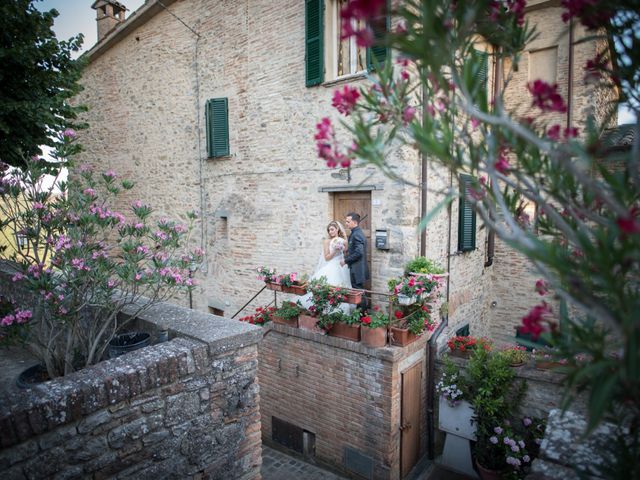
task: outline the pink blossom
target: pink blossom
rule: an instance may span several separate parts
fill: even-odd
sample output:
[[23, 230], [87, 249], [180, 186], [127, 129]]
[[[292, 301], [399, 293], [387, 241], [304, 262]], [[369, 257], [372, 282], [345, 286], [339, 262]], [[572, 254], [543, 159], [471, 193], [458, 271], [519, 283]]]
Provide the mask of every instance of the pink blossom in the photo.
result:
[[540, 279], [538, 280], [537, 280], [535, 285], [535, 289], [538, 294], [542, 296], [546, 295], [549, 291], [548, 286], [545, 280], [541, 279]]
[[523, 421], [523, 425], [526, 427], [530, 426], [532, 423], [532, 419], [528, 417], [524, 417], [522, 421]]
[[560, 139], [560, 134], [561, 126], [558, 124], [554, 125], [548, 129], [547, 134], [550, 140], [555, 141], [559, 141]]
[[112, 170], [107, 170], [103, 175], [108, 178], [115, 179], [117, 178], [117, 174]]
[[507, 6], [510, 12], [514, 14], [516, 21], [517, 26], [524, 26], [524, 16], [526, 4], [526, 0], [507, 0]]
[[568, 127], [564, 129], [564, 135], [565, 139], [574, 138], [578, 137], [579, 130], [575, 127]]
[[69, 139], [75, 138], [76, 136], [76, 132], [75, 130], [71, 128], [64, 129], [63, 136]]
[[640, 213], [640, 209], [638, 207], [634, 207], [629, 210], [628, 215], [623, 217], [620, 217], [615, 221], [623, 235], [627, 235], [636, 234], [640, 233], [640, 223], [638, 220], [638, 214]]
[[45, 205], [42, 203], [37, 201], [33, 203], [33, 209], [36, 210], [41, 210], [45, 208]]
[[138, 245], [140, 246], [136, 247], [136, 252], [138, 253], [145, 254], [145, 255], [149, 253], [149, 249], [147, 246], [143, 245]]
[[596, 28], [607, 26], [613, 14], [612, 8], [603, 1], [595, 0], [562, 0], [561, 4], [566, 10], [562, 15], [562, 19], [566, 24], [571, 18], [578, 17], [583, 25], [590, 29], [598, 29]]
[[409, 81], [410, 77], [410, 75], [407, 71], [403, 69], [400, 73], [401, 77], [404, 81]]
[[90, 188], [87, 188], [83, 190], [83, 194], [84, 194], [91, 197], [95, 197], [96, 195], [96, 193], [94, 189]]
[[107, 287], [111, 289], [115, 287], [116, 286], [116, 282], [114, 280], [110, 279], [107, 282]]
[[473, 130], [476, 130], [480, 124], [480, 122], [477, 118], [473, 117], [472, 116], [470, 122]]
[[501, 155], [500, 155], [494, 165], [495, 169], [502, 174], [507, 174], [510, 168], [510, 165], [507, 158], [505, 156]]
[[534, 306], [526, 316], [522, 318], [522, 325], [519, 330], [523, 333], [530, 333], [534, 340], [538, 338], [542, 333], [550, 329], [555, 329], [556, 325], [548, 319], [552, 312], [551, 307], [546, 302], [542, 302], [541, 304]]
[[562, 97], [557, 90], [559, 85], [555, 84], [551, 85], [544, 81], [539, 79], [538, 79], [533, 82], [528, 82], [527, 87], [533, 98], [532, 105], [537, 107], [544, 111], [553, 111], [563, 113], [567, 111], [567, 108]]
[[335, 90], [332, 101], [332, 106], [336, 108], [341, 113], [347, 116], [352, 112], [356, 105], [357, 101], [360, 96], [360, 92], [356, 88], [345, 85], [341, 92], [340, 89]]
[[13, 282], [17, 282], [22, 280], [26, 278], [26, 276], [21, 273], [17, 273], [12, 276], [12, 280]]
[[13, 324], [15, 320], [15, 316], [12, 314], [8, 314], [0, 320], [0, 325], [3, 326], [9, 326]]
[[136, 209], [142, 208], [143, 206], [142, 202], [139, 200], [137, 200], [133, 202], [132, 205], [133, 208]]
[[403, 120], [405, 124], [407, 124], [411, 122], [414, 118], [417, 112], [417, 111], [414, 107], [408, 106], [404, 108], [403, 115]]

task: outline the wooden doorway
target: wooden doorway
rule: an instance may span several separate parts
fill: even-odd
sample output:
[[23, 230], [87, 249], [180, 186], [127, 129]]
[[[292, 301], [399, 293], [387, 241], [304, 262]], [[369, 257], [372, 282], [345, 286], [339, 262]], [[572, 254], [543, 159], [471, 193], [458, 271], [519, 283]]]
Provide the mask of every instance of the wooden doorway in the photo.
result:
[[[372, 268], [371, 267], [371, 253], [372, 249], [371, 234], [371, 191], [359, 191], [357, 192], [342, 192], [334, 193], [333, 202], [333, 218], [339, 221], [343, 224], [346, 215], [351, 212], [358, 213], [364, 220], [361, 221], [360, 225], [367, 239], [367, 263], [371, 277]], [[371, 290], [371, 278], [365, 284], [365, 288]], [[346, 234], [350, 234], [349, 229]]]
[[420, 452], [420, 440], [421, 424], [420, 420], [422, 381], [422, 363], [420, 362], [401, 373], [401, 423], [400, 427], [401, 433], [400, 455], [401, 459], [401, 478], [406, 477], [419, 460]]

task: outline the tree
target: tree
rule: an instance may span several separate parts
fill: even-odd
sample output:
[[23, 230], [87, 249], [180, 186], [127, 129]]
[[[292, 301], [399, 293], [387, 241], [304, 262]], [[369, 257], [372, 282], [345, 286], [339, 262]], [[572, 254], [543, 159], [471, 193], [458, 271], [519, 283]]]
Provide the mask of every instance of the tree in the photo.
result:
[[25, 158], [42, 153], [40, 147], [44, 145], [53, 146], [55, 133], [60, 133], [67, 128], [78, 128], [82, 126], [72, 122], [84, 107], [72, 105], [67, 101], [82, 89], [78, 82], [81, 75], [82, 61], [72, 59], [72, 54], [80, 49], [83, 38], [82, 33], [66, 41], [59, 41], [52, 30], [54, 19], [59, 15], [56, 10], [41, 12], [36, 9], [32, 0], [6, 0], [0, 3], [0, 160], [12, 166], [25, 167]]
[[[344, 144], [338, 141], [338, 132], [328, 117], [318, 123], [316, 137], [318, 155], [331, 167], [348, 166], [353, 162], [375, 165], [389, 177], [402, 181], [388, 151], [412, 146], [454, 175], [467, 174], [474, 179], [464, 191], [452, 187], [440, 192], [445, 199], [423, 219], [423, 225], [439, 210], [463, 194], [488, 227], [506, 243], [529, 258], [543, 278], [535, 285], [542, 296], [552, 290], [561, 303], [557, 312], [544, 300], [523, 319], [523, 329], [552, 343], [570, 361], [566, 378], [568, 402], [574, 389], [588, 392], [590, 430], [605, 418], [620, 426], [618, 449], [613, 453], [618, 461], [607, 478], [629, 478], [640, 475], [640, 305], [639, 273], [640, 251], [640, 137], [637, 124], [634, 144], [628, 152], [608, 151], [602, 137], [610, 117], [599, 123], [590, 117], [584, 132], [549, 122], [549, 112], [566, 112], [566, 103], [555, 86], [536, 79], [528, 84], [534, 118], [521, 119], [506, 109], [503, 100], [511, 72], [517, 69], [522, 52], [537, 32], [525, 22], [525, 0], [457, 2], [453, 0], [405, 0], [394, 13], [399, 19], [398, 28], [388, 36], [387, 43], [395, 49], [398, 68], [390, 63], [378, 67], [371, 85], [356, 89], [348, 85], [334, 94], [333, 105], [348, 118], [341, 122], [353, 137]], [[562, 0], [564, 22], [581, 22], [590, 34], [583, 40], [606, 46], [584, 66], [586, 75], [603, 89], [617, 89], [638, 113], [639, 106], [640, 60], [638, 53], [640, 14], [635, 1]], [[478, 42], [488, 46], [488, 55], [509, 67], [491, 99], [485, 86], [478, 81], [486, 56], [477, 50]], [[352, 0], [342, 14], [346, 21], [372, 22], [380, 14], [385, 1]], [[535, 230], [523, 214], [524, 202], [536, 203], [540, 214]], [[373, 38], [364, 32], [358, 38]]]

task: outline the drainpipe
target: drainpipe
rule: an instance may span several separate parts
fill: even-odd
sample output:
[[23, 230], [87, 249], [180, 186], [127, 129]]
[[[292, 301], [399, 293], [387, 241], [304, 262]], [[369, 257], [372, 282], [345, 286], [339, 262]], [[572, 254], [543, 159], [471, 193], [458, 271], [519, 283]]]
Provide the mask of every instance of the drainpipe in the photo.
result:
[[574, 54], [573, 50], [574, 38], [574, 32], [573, 21], [574, 20], [570, 19], [569, 26], [569, 42], [568, 65], [567, 95], [567, 110], [566, 129], [571, 128], [572, 124], [572, 106], [573, 84], [573, 72]]
[[[494, 57], [493, 74], [494, 81], [493, 86], [493, 97], [494, 105], [498, 102], [498, 98], [502, 81], [502, 65], [499, 56], [495, 55]], [[484, 267], [492, 266], [495, 252], [495, 231], [489, 227], [487, 237], [487, 253]]]

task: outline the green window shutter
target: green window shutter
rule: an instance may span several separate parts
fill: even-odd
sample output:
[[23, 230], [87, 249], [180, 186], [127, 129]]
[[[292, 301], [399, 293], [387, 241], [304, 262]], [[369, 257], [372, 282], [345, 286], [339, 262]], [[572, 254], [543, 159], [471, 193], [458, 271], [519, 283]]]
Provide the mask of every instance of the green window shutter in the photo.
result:
[[228, 98], [216, 98], [207, 101], [205, 112], [206, 118], [206, 127], [207, 149], [208, 157], [219, 157], [230, 155], [229, 144], [228, 109]]
[[464, 252], [474, 250], [476, 246], [475, 242], [476, 238], [476, 214], [469, 199], [469, 191], [472, 185], [473, 177], [466, 175], [460, 175], [460, 191], [459, 214], [458, 237], [458, 251]]
[[306, 87], [317, 85], [323, 82], [324, 67], [323, 46], [324, 26], [323, 28], [324, 0], [305, 0], [305, 57]]
[[390, 0], [387, 0], [385, 7], [385, 12], [383, 16], [374, 20], [370, 23], [374, 38], [374, 45], [367, 49], [367, 67], [370, 71], [375, 69], [376, 63], [382, 67], [389, 55], [389, 49], [385, 44], [385, 38], [390, 29], [391, 18], [390, 17]]
[[482, 86], [485, 90], [488, 86], [489, 72], [489, 53], [482, 51], [475, 51], [481, 59], [481, 66], [476, 75], [476, 81], [478, 85]]

